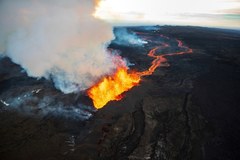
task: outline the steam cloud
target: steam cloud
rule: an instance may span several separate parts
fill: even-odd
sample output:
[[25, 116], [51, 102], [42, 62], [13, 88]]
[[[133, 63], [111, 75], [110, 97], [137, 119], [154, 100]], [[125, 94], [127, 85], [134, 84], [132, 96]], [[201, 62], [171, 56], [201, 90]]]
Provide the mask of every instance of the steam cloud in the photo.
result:
[[116, 40], [115, 38], [114, 43], [121, 45], [125, 45], [124, 46], [128, 45], [139, 46], [144, 46], [142, 45], [147, 44], [147, 41], [145, 41], [140, 38], [133, 32], [129, 31], [125, 28], [119, 27], [120, 28], [116, 28], [115, 27], [114, 32], [116, 36]]
[[113, 39], [112, 26], [100, 20], [96, 19], [91, 15], [94, 13], [94, 3], [90, 0], [5, 0], [0, 1], [0, 57], [4, 55], [10, 57], [12, 61], [22, 66], [26, 71], [29, 76], [36, 77], [43, 77], [53, 80], [56, 87], [65, 93], [77, 92], [89, 88], [100, 77], [111, 72], [115, 67], [114, 60], [114, 56], [108, 53], [105, 48], [107, 42]]

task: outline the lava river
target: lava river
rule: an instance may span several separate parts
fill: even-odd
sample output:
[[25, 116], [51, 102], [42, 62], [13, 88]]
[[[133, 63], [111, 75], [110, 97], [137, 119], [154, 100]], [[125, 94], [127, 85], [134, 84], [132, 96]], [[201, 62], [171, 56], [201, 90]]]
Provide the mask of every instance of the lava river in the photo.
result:
[[[161, 51], [169, 47], [171, 47], [169, 43], [161, 43], [157, 46], [150, 50], [148, 54], [149, 57], [153, 58], [151, 65], [147, 70], [140, 72], [133, 71], [129, 69], [125, 66], [121, 65], [117, 68], [116, 72], [111, 75], [104, 77], [96, 84], [90, 88], [87, 92], [88, 96], [93, 100], [94, 107], [98, 109], [102, 108], [103, 107], [110, 101], [116, 100], [120, 100], [122, 98], [122, 94], [140, 83], [142, 77], [151, 75], [155, 71], [157, 67], [164, 65], [166, 65], [167, 60], [166, 57], [169, 56], [192, 53], [192, 49], [188, 48], [188, 47], [183, 45], [182, 41], [178, 40], [175, 40], [179, 51], [177, 52], [169, 53], [163, 54], [165, 53], [160, 53], [157, 51]], [[170, 38], [162, 35], [159, 35], [160, 37], [165, 39], [169, 39]], [[146, 38], [147, 40], [147, 35]]]

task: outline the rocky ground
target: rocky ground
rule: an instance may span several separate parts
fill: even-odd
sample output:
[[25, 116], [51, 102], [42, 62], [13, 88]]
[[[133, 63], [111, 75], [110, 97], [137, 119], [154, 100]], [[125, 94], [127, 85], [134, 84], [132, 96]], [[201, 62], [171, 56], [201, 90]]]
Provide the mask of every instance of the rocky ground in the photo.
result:
[[[240, 58], [240, 32], [228, 30], [196, 27], [163, 26], [156, 29], [147, 29], [143, 27], [136, 27], [128, 28], [129, 31], [151, 35], [147, 40], [149, 44], [139, 45], [122, 45], [113, 42], [109, 47], [121, 51], [121, 55], [134, 64], [133, 69], [144, 70], [148, 68], [152, 60], [147, 54], [149, 50], [159, 43], [167, 41], [171, 44], [171, 48], [163, 50], [161, 54], [173, 52], [178, 50], [175, 39], [179, 39], [187, 46], [193, 49], [193, 53], [166, 57], [169, 65], [162, 66], [155, 71], [153, 75], [144, 77], [140, 85], [135, 87], [125, 94], [124, 98], [120, 101], [109, 102], [103, 109], [96, 111], [92, 106], [91, 100], [82, 93], [78, 95], [65, 95], [54, 89], [52, 83], [43, 79], [35, 79], [27, 77], [25, 72], [17, 65], [13, 64], [8, 58], [1, 58], [0, 64], [0, 159], [8, 160], [13, 159], [57, 160], [66, 159], [73, 160], [78, 159], [126, 159], [139, 160], [143, 159], [170, 160], [181, 159], [185, 160], [196, 159], [210, 160], [217, 159], [230, 160], [239, 159], [240, 155], [240, 115]], [[165, 38], [159, 38], [160, 34], [168, 36], [169, 40]], [[143, 39], [147, 37], [140, 35]]]

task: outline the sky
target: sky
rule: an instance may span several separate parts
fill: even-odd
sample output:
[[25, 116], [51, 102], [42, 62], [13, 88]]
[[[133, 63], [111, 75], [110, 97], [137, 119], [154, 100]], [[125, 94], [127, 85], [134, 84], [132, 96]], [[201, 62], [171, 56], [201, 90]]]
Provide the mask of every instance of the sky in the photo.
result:
[[96, 17], [107, 21], [116, 24], [135, 24], [139, 25], [140, 24], [181, 25], [189, 25], [206, 26], [217, 27], [236, 28], [240, 29], [240, 0], [102, 0], [98, 2], [98, 6], [94, 15]]

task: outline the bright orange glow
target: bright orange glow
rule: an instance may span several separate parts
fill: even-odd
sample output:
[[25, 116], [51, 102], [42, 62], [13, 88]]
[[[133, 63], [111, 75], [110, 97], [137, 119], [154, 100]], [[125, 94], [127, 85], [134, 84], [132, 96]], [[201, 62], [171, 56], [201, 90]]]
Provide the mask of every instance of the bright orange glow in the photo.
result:
[[94, 0], [94, 3], [97, 8], [100, 2], [100, 0]]
[[127, 72], [127, 68], [123, 67], [121, 67], [117, 69], [116, 73], [112, 76], [105, 77], [97, 84], [88, 90], [88, 93], [89, 97], [93, 99], [93, 103], [95, 107], [95, 108], [99, 109], [103, 107], [104, 105], [110, 101], [115, 100], [119, 100], [122, 98], [121, 95], [123, 92], [127, 91], [140, 82], [140, 76], [139, 76], [135, 73], [129, 73]]
[[96, 18], [100, 18], [96, 15], [96, 13], [99, 8], [99, 6], [100, 6], [102, 1], [100, 0], [94, 0], [95, 11], [94, 11], [92, 15]]
[[[154, 58], [151, 65], [148, 70], [140, 72], [133, 72], [129, 73], [127, 68], [122, 64], [118, 66], [120, 66], [112, 76], [109, 76], [105, 77], [98, 83], [88, 90], [88, 94], [89, 96], [93, 101], [95, 108], [100, 109], [110, 101], [115, 100], [119, 100], [122, 98], [121, 94], [129, 90], [133, 87], [139, 84], [142, 76], [147, 76], [153, 74], [157, 67], [161, 66], [167, 62], [166, 56], [170, 56], [179, 55], [187, 53], [192, 53], [192, 49], [189, 48], [183, 45], [182, 41], [178, 40], [176, 40], [179, 49], [183, 50], [185, 51], [181, 51], [172, 53], [156, 55], [156, 52], [161, 49], [163, 49], [169, 47], [169, 44], [166, 43], [162, 43], [161, 46], [156, 47], [149, 51], [148, 56]], [[168, 37], [161, 35], [159, 36], [166, 39], [170, 39]]]

